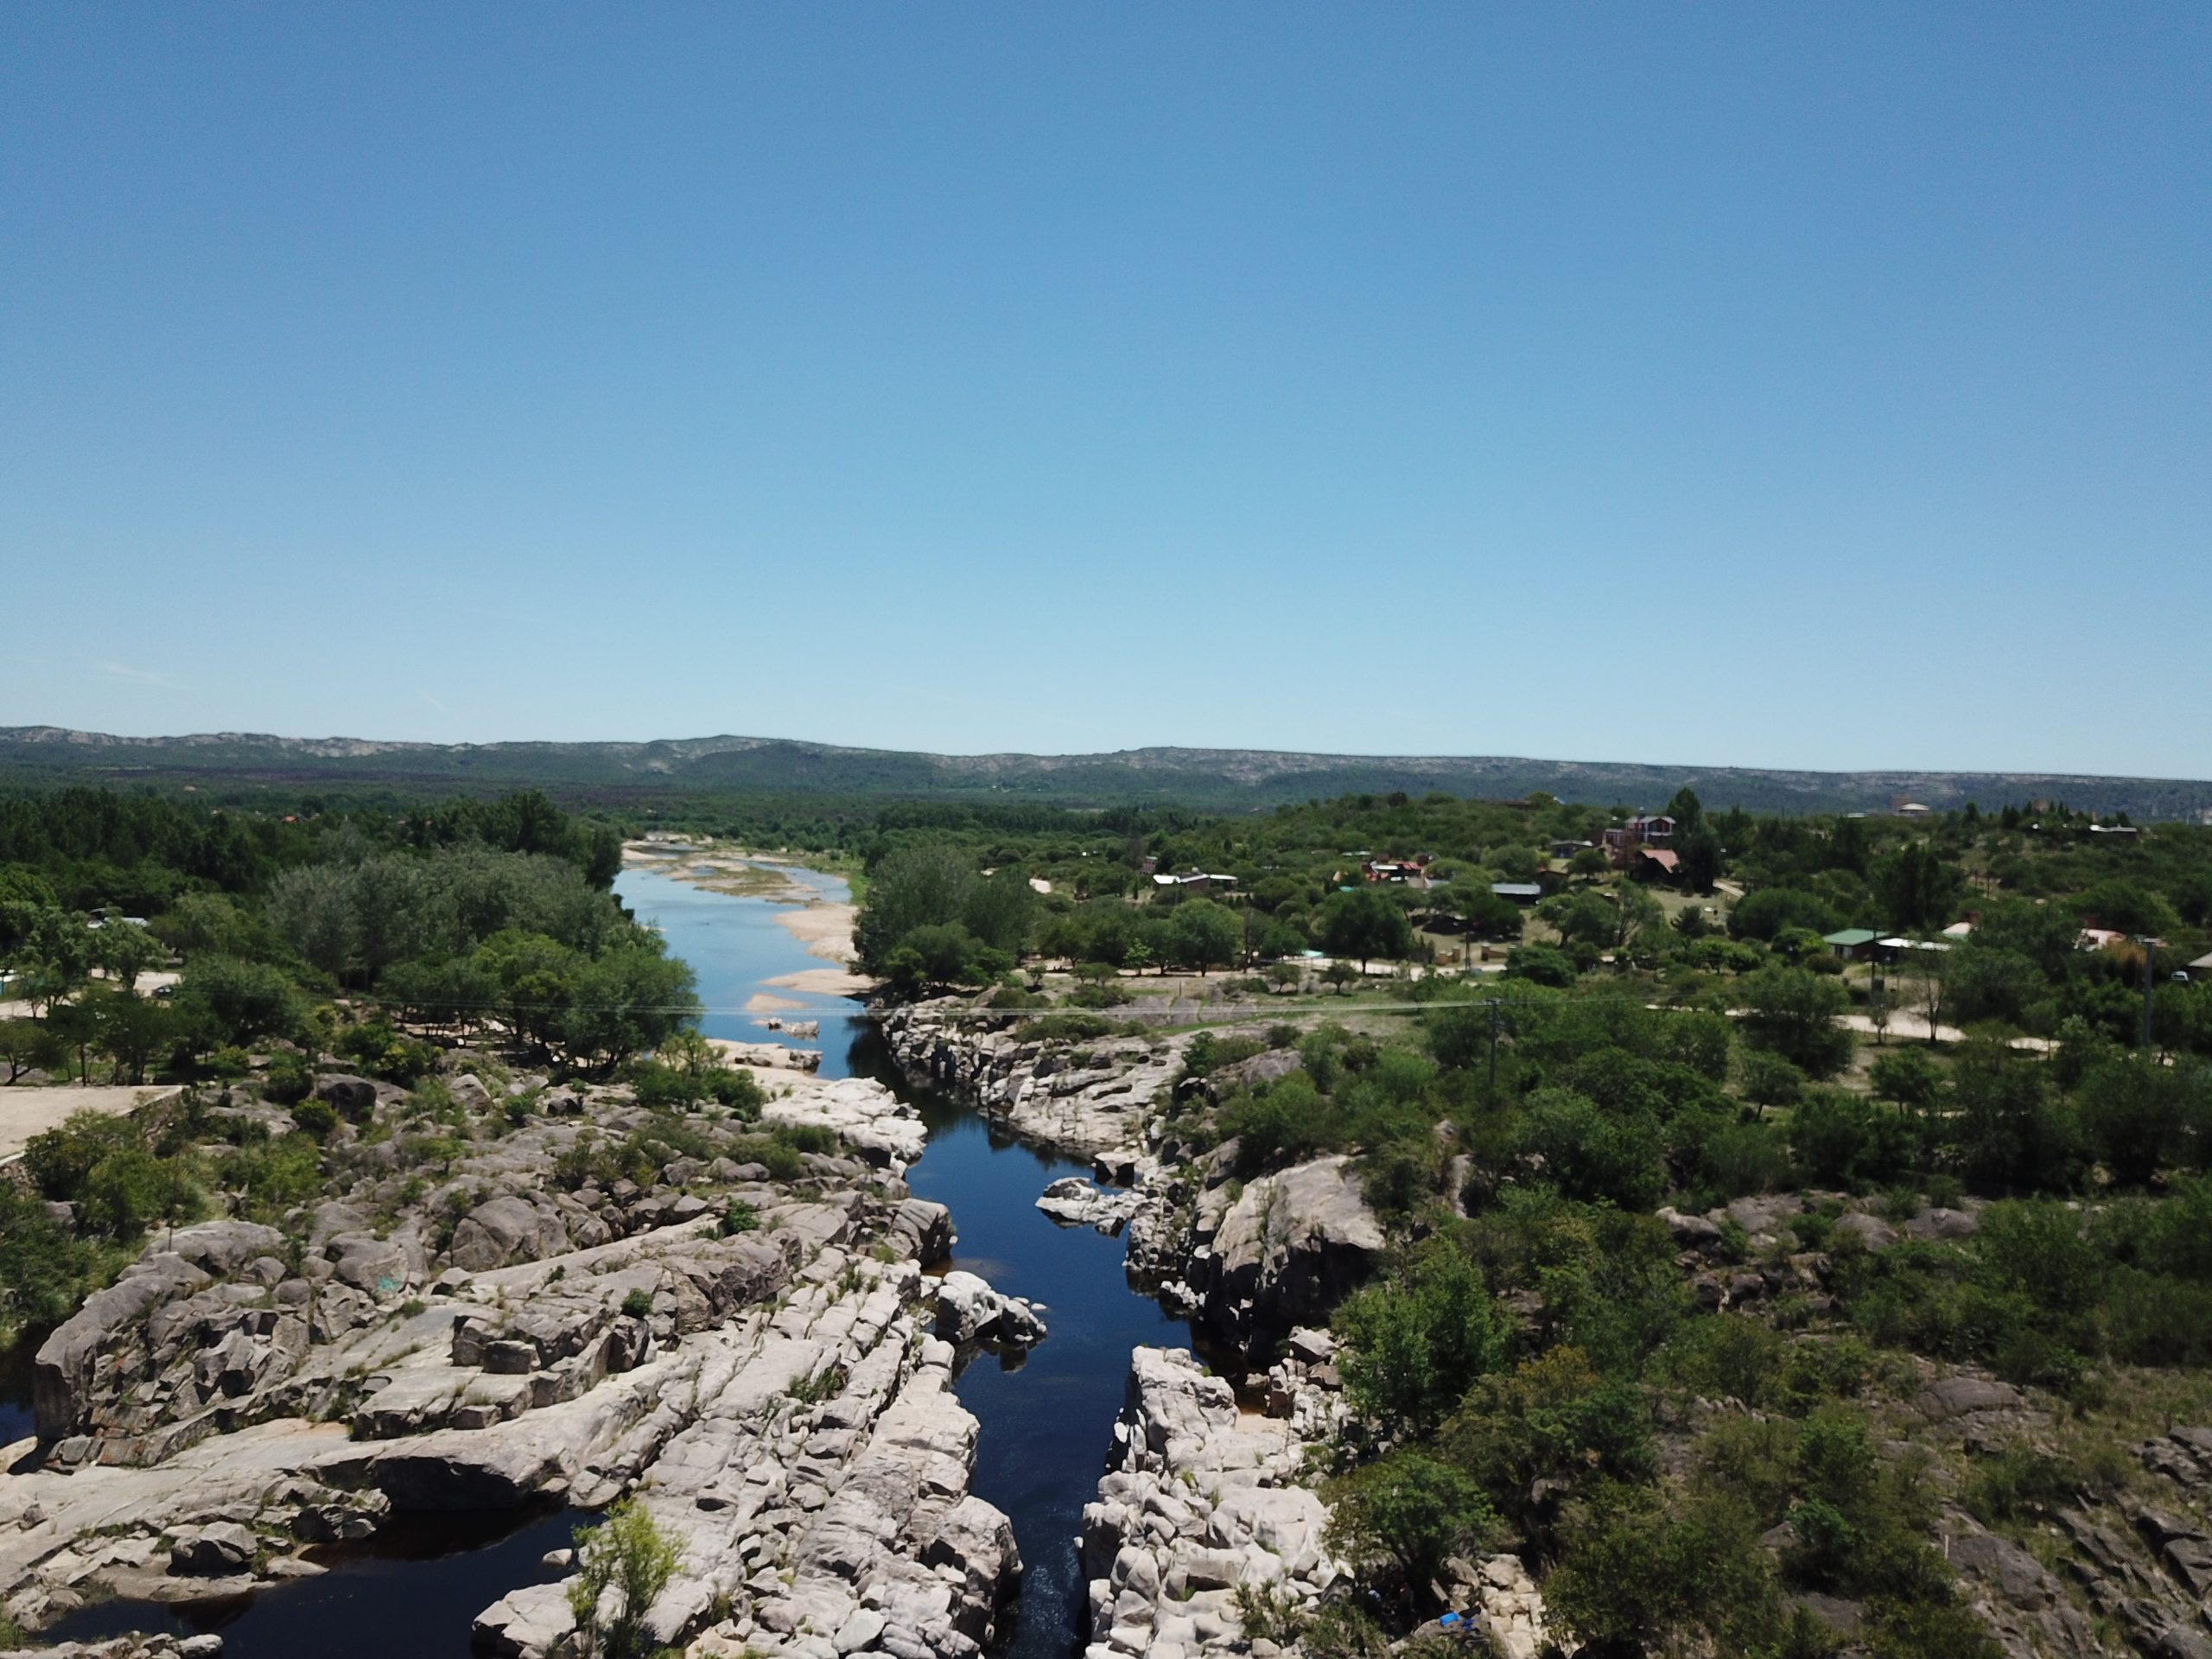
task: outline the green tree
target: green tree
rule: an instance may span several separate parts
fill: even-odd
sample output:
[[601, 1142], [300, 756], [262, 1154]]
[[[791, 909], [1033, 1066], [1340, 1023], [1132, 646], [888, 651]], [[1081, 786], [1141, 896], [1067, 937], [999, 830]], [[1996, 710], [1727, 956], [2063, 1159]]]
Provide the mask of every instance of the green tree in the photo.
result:
[[1754, 1046], [1782, 1056], [1812, 1077], [1824, 1078], [1834, 1075], [1849, 1063], [1854, 1046], [1851, 1033], [1836, 1022], [1850, 1004], [1848, 992], [1838, 980], [1797, 969], [1770, 966], [1741, 979], [1735, 994], [1744, 1010], [1740, 1026], [1746, 1041]]
[[1685, 837], [1698, 833], [1704, 826], [1705, 813], [1701, 802], [1694, 791], [1686, 785], [1680, 788], [1668, 804], [1663, 815], [1675, 820], [1675, 836], [1677, 844]]
[[89, 1291], [98, 1287], [94, 1246], [54, 1220], [38, 1200], [19, 1190], [12, 1182], [0, 1181], [0, 1343], [12, 1346], [26, 1327], [58, 1324], [75, 1311]]
[[1891, 1102], [1904, 1110], [1924, 1115], [1939, 1097], [1944, 1077], [1942, 1068], [1923, 1049], [1910, 1048], [1878, 1054], [1870, 1068], [1869, 1078], [1876, 1097]]
[[1414, 932], [1405, 912], [1388, 895], [1374, 886], [1364, 886], [1350, 892], [1332, 894], [1324, 905], [1321, 918], [1321, 946], [1333, 956], [1357, 958], [1363, 969], [1376, 957], [1401, 961], [1415, 954]]
[[1870, 882], [1889, 925], [1900, 931], [1931, 930], [1947, 925], [1963, 887], [1956, 863], [1930, 842], [1915, 842], [1876, 862]]
[[2078, 1118], [2071, 1108], [2051, 1096], [2044, 1067], [2038, 1062], [2021, 1058], [2002, 1045], [1975, 1040], [1964, 1045], [1954, 1066], [1953, 1105], [1946, 1127], [1955, 1141], [1963, 1173], [1969, 1183], [1983, 1192], [2070, 1190], [2080, 1184], [2087, 1152]]
[[1333, 1483], [1326, 1493], [1331, 1510], [1329, 1536], [1332, 1548], [1354, 1563], [1387, 1556], [1402, 1574], [1408, 1593], [1418, 1605], [1433, 1602], [1433, 1586], [1450, 1556], [1487, 1548], [1497, 1533], [1497, 1519], [1480, 1486], [1462, 1471], [1414, 1447], [1402, 1447]]
[[900, 848], [888, 854], [870, 873], [868, 885], [855, 923], [855, 945], [862, 963], [873, 970], [880, 969], [890, 952], [917, 928], [961, 923], [979, 880], [969, 861], [956, 848], [944, 842], [927, 842]]
[[1834, 1089], [1810, 1092], [1796, 1107], [1789, 1122], [1788, 1135], [1791, 1148], [1812, 1184], [1854, 1191], [1885, 1184], [1904, 1174], [1914, 1163], [1917, 1141], [1910, 1121], [1880, 1109], [1861, 1097]]
[[1701, 826], [1677, 841], [1680, 880], [1684, 887], [1695, 893], [1711, 893], [1723, 870], [1723, 849], [1718, 837], [1711, 829]]
[[23, 981], [21, 993], [37, 1008], [51, 1009], [87, 981], [96, 959], [95, 934], [81, 916], [52, 906], [32, 915], [24, 938], [15, 955], [15, 964]]
[[30, 1019], [0, 1019], [0, 1067], [5, 1067], [5, 1077], [0, 1077], [0, 1084], [15, 1084], [27, 1071], [47, 1069], [60, 1065], [67, 1057], [56, 1038], [46, 1025]]
[[1577, 849], [1569, 861], [1568, 869], [1571, 876], [1587, 881], [1603, 878], [1611, 868], [1610, 860], [1601, 848], [1591, 846]]
[[1700, 1497], [1680, 1503], [1655, 1490], [1605, 1483], [1579, 1501], [1570, 1512], [1562, 1560], [1545, 1585], [1548, 1615], [1580, 1641], [1605, 1653], [1681, 1654], [1700, 1652], [1747, 1655], [1761, 1651], [1780, 1625], [1779, 1596], [1772, 1569], [1745, 1506], [1732, 1498]]
[[93, 948], [96, 962], [117, 984], [127, 991], [133, 989], [140, 975], [159, 966], [168, 959], [167, 949], [146, 927], [111, 917], [97, 932]]
[[1630, 1210], [1649, 1210], [1666, 1190], [1667, 1173], [1662, 1160], [1663, 1141], [1659, 1124], [1645, 1112], [1607, 1110], [1585, 1096], [1567, 1089], [1548, 1088], [1531, 1096], [1522, 1119], [1519, 1139], [1522, 1149], [1541, 1159], [1546, 1174], [1566, 1197], [1588, 1202], [1608, 1201]]
[[1762, 1049], [1748, 1048], [1738, 1052], [1737, 1065], [1738, 1083], [1744, 1098], [1756, 1108], [1755, 1116], [1763, 1117], [1767, 1109], [1793, 1107], [1802, 1096], [1806, 1082], [1804, 1073], [1783, 1054]]
[[1524, 929], [1521, 908], [1510, 899], [1494, 893], [1486, 880], [1454, 881], [1445, 894], [1445, 906], [1462, 920], [1469, 935], [1488, 938], [1519, 939]]
[[596, 1659], [639, 1659], [645, 1650], [645, 1618], [672, 1579], [682, 1560], [679, 1547], [664, 1535], [635, 1497], [617, 1503], [596, 1529], [575, 1529], [578, 1573], [566, 1594], [583, 1646]]
[[175, 1042], [180, 1034], [178, 1021], [166, 1004], [125, 989], [105, 990], [88, 996], [87, 1002], [95, 1033], [93, 1042], [114, 1064], [120, 1080], [134, 1084], [143, 1082], [150, 1062]]
[[1022, 869], [1009, 867], [976, 880], [961, 911], [960, 922], [984, 945], [1019, 958], [1027, 949], [1038, 927], [1039, 899]]
[[1232, 965], [1240, 956], [1243, 933], [1236, 915], [1224, 906], [1204, 899], [1193, 899], [1176, 906], [1169, 928], [1175, 957], [1183, 965], [1197, 967], [1203, 976], [1210, 967]]
[[306, 1004], [288, 976], [274, 967], [219, 956], [204, 956], [188, 963], [176, 1000], [188, 1018], [216, 1042], [243, 1046], [264, 1037], [291, 1038], [303, 1028], [307, 1017]]
[[2212, 1092], [2205, 1067], [2193, 1063], [2170, 1066], [2135, 1055], [2115, 1058], [2093, 1068], [2082, 1080], [2076, 1095], [2082, 1124], [2094, 1151], [2118, 1182], [2145, 1185], [2162, 1167], [2180, 1159], [2186, 1151], [2191, 1129], [2199, 1126], [2212, 1127]]
[[156, 937], [171, 949], [187, 957], [208, 952], [261, 960], [271, 955], [276, 943], [266, 929], [245, 914], [231, 897], [218, 893], [191, 893], [181, 895], [170, 910], [152, 919], [151, 927]]
[[35, 919], [44, 911], [59, 908], [59, 901], [50, 884], [29, 869], [0, 867], [0, 955], [14, 950], [29, 935]]
[[636, 1055], [656, 1047], [695, 1019], [700, 1012], [693, 971], [689, 963], [666, 956], [658, 937], [641, 932], [635, 940], [611, 948], [584, 964], [575, 978], [574, 1001], [559, 1019], [558, 1032], [569, 1062], [596, 1075], [607, 1077]]
[[1480, 1273], [1463, 1250], [1447, 1238], [1424, 1246], [1399, 1276], [1362, 1290], [1340, 1306], [1334, 1323], [1347, 1348], [1339, 1363], [1348, 1395], [1357, 1410], [1387, 1429], [1425, 1432], [1442, 1421], [1476, 1378], [1496, 1368], [1503, 1353], [1504, 1338]]

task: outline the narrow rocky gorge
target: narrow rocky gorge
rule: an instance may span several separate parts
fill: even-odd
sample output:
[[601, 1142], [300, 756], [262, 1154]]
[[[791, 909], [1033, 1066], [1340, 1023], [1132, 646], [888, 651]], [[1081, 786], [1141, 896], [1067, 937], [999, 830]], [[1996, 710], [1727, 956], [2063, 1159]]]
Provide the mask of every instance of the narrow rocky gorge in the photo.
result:
[[[1337, 1301], [1372, 1270], [1386, 1242], [1343, 1157], [1327, 1158], [1244, 1185], [1230, 1181], [1230, 1158], [1198, 1158], [1164, 1131], [1161, 1122], [1191, 1040], [1188, 1033], [1147, 1033], [1069, 1043], [1026, 1038], [1018, 1021], [950, 1000], [896, 1010], [885, 1024], [893, 1052], [911, 1078], [969, 1102], [1022, 1139], [1090, 1159], [1098, 1183], [1067, 1177], [1047, 1186], [1037, 1206], [1058, 1223], [1125, 1235], [1129, 1283], [1191, 1320], [1253, 1400], [1187, 1350], [1139, 1347], [1131, 1354], [1124, 1408], [1112, 1428], [1096, 1500], [1084, 1510], [1080, 1551], [1088, 1591], [1089, 1659], [1184, 1659], [1210, 1652], [1274, 1652], [1239, 1615], [1239, 1594], [1290, 1609], [1309, 1609], [1347, 1573], [1323, 1544], [1328, 1514], [1315, 1490], [1308, 1453], [1332, 1437], [1344, 1413], [1331, 1338], [1319, 1329]], [[1533, 1656], [1541, 1630], [1540, 1602], [1514, 1562], [1511, 1609], [1496, 1586], [1501, 1630], [1522, 1639], [1508, 1651]]]

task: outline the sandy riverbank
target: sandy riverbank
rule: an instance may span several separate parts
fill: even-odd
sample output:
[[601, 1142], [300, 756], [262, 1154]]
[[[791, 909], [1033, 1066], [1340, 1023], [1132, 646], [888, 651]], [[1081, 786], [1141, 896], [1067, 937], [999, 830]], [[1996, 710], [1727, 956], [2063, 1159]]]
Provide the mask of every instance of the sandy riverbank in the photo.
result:
[[[804, 945], [809, 954], [833, 965], [770, 977], [765, 986], [812, 995], [849, 996], [864, 995], [876, 988], [877, 981], [855, 970], [854, 934], [858, 908], [849, 902], [829, 902], [816, 890], [788, 875], [781, 861], [761, 858], [702, 842], [675, 847], [661, 842], [634, 841], [624, 843], [624, 868], [645, 871], [731, 896], [762, 898], [779, 906], [775, 919]], [[747, 1004], [749, 1013], [804, 1006], [758, 994]]]

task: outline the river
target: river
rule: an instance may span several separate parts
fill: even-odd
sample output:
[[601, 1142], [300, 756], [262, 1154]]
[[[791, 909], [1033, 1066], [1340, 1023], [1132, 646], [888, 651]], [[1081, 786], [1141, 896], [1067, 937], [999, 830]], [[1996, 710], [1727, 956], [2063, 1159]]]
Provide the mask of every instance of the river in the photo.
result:
[[[874, 1022], [857, 1001], [769, 987], [765, 982], [823, 963], [775, 918], [785, 901], [718, 894], [656, 873], [625, 871], [615, 892], [695, 969], [706, 1034], [748, 1041], [778, 1040], [753, 999], [765, 993], [798, 1006], [772, 1010], [793, 1019], [821, 1020], [819, 1041], [822, 1075], [874, 1077], [919, 1106], [929, 1135], [926, 1151], [907, 1176], [913, 1192], [948, 1206], [959, 1237], [950, 1262], [1044, 1306], [1051, 1335], [1019, 1363], [980, 1354], [958, 1377], [957, 1393], [982, 1425], [972, 1490], [1009, 1516], [1027, 1567], [1017, 1617], [1002, 1651], [1021, 1659], [1063, 1659], [1080, 1649], [1087, 1617], [1076, 1541], [1083, 1506], [1094, 1497], [1134, 1345], [1189, 1345], [1189, 1328], [1126, 1286], [1121, 1240], [1057, 1226], [1033, 1206], [1045, 1184], [1089, 1166], [1012, 1141], [966, 1107], [911, 1087], [898, 1072]], [[467, 1654], [472, 1617], [514, 1586], [551, 1575], [537, 1563], [543, 1552], [565, 1543], [573, 1516], [454, 1519], [439, 1527], [395, 1527], [377, 1548], [339, 1556], [327, 1574], [222, 1608], [195, 1609], [187, 1621], [149, 1604], [110, 1603], [72, 1615], [47, 1633], [54, 1639], [84, 1639], [132, 1629], [221, 1630], [227, 1659], [285, 1659], [304, 1650], [331, 1659]], [[846, 900], [844, 883], [815, 871], [790, 872], [828, 903]]]

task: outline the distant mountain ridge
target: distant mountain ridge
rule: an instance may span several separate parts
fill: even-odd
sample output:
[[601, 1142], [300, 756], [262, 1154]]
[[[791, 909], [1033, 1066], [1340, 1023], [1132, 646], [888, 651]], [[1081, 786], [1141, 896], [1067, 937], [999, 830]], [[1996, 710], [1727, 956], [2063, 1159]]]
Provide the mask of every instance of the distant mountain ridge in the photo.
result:
[[1903, 798], [1941, 810], [1974, 801], [1986, 809], [2041, 798], [2145, 820], [2199, 818], [2212, 811], [2212, 781], [2045, 773], [1893, 770], [1845, 772], [1501, 757], [1359, 756], [1283, 751], [1155, 747], [1103, 753], [946, 755], [731, 735], [629, 742], [454, 744], [229, 733], [140, 738], [29, 725], [0, 728], [0, 783], [18, 786], [72, 781], [175, 785], [210, 781], [276, 789], [353, 785], [429, 791], [534, 785], [576, 799], [733, 793], [904, 798], [1014, 798], [1075, 807], [1175, 803], [1215, 809], [1251, 809], [1348, 793], [1408, 791], [1510, 799], [1539, 791], [1584, 804], [1656, 806], [1686, 784], [1711, 805], [1773, 811], [1885, 810]]

